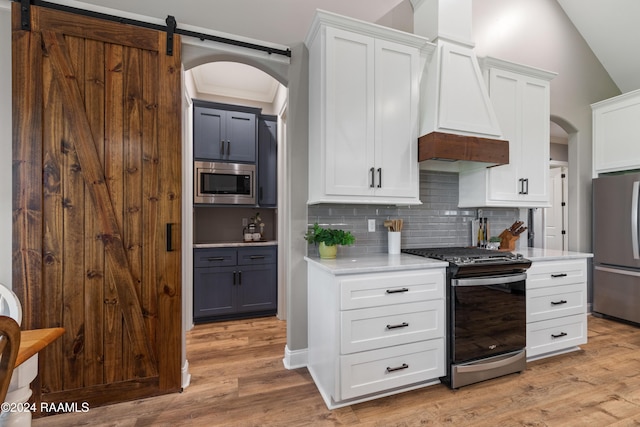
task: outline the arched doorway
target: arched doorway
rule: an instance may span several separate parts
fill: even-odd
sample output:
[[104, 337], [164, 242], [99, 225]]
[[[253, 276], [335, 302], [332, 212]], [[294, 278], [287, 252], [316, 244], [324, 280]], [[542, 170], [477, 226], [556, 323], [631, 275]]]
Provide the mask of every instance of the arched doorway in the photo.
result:
[[[285, 187], [289, 173], [288, 166], [290, 155], [287, 145], [288, 126], [287, 122], [289, 101], [288, 76], [290, 62], [288, 58], [277, 55], [270, 55], [263, 52], [255, 52], [248, 49], [183, 38], [183, 68], [185, 75], [185, 83], [189, 80], [185, 74], [203, 64], [230, 63], [241, 64], [255, 68], [269, 75], [282, 86], [284, 94], [277, 110], [270, 111], [281, 119], [279, 132], [278, 151], [279, 176], [278, 193], [277, 239], [279, 243], [278, 256], [278, 315], [282, 320], [287, 318], [286, 296], [289, 291], [287, 287], [288, 280], [287, 253], [280, 254], [282, 248], [286, 248], [290, 233], [287, 226], [290, 217], [288, 207], [290, 198]], [[192, 211], [193, 201], [192, 197], [193, 193], [192, 134], [190, 126], [183, 126], [183, 193], [185, 197], [183, 217], [183, 246], [190, 249], [193, 245], [193, 215]], [[186, 332], [193, 324], [192, 300], [193, 296], [193, 251], [184, 251], [183, 268], [183, 323], [185, 327], [183, 338], [183, 386], [189, 384], [188, 363], [186, 359]], [[183, 123], [187, 124], [192, 121], [191, 95], [184, 87], [183, 112]]]

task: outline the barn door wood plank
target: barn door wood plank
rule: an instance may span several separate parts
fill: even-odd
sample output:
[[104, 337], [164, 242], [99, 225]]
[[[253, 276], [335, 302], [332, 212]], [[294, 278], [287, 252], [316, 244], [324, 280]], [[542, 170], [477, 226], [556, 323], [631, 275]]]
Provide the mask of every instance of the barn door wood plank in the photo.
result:
[[[161, 228], [158, 232], [159, 236], [164, 236], [163, 226], [171, 223], [173, 251], [165, 251], [158, 248], [160, 274], [157, 285], [159, 322], [158, 329], [162, 336], [163, 350], [159, 352], [160, 388], [166, 390], [179, 389], [181, 385], [182, 316], [174, 316], [182, 311], [180, 248], [181, 216], [181, 179], [163, 179], [160, 183], [161, 203], [158, 210], [158, 224]], [[158, 54], [158, 68], [161, 83], [158, 98], [158, 119], [161, 124], [158, 128], [159, 154], [161, 176], [181, 177], [181, 136], [181, 94], [180, 90], [181, 74], [181, 44], [179, 36], [174, 36], [174, 56]], [[166, 46], [166, 33], [158, 32], [159, 46]], [[157, 241], [156, 245], [166, 242], [166, 237]]]
[[100, 237], [105, 246], [106, 258], [124, 317], [127, 332], [132, 348], [135, 353], [138, 376], [148, 376], [157, 375], [156, 359], [146, 332], [142, 313], [122, 236], [106, 184], [103, 169], [96, 151], [92, 133], [86, 116], [81, 94], [77, 84], [77, 78], [71, 65], [63, 35], [46, 30], [43, 34], [44, 43], [53, 63], [55, 73], [66, 102], [64, 111], [66, 119], [75, 124], [73, 128], [75, 146], [82, 173], [95, 206], [104, 234]]
[[32, 124], [42, 122], [42, 87], [41, 83], [42, 55], [40, 34], [21, 30], [20, 5], [14, 2], [12, 18], [12, 98], [13, 102], [12, 115], [12, 137], [13, 165], [12, 175], [13, 225], [12, 288], [22, 302], [23, 310], [22, 328], [33, 329], [42, 327], [41, 309], [42, 305], [42, 160], [42, 128]]
[[[108, 142], [105, 147], [105, 156], [104, 165], [106, 184], [109, 190], [111, 203], [119, 230], [122, 226], [123, 194], [124, 188], [122, 180], [123, 168], [123, 132], [124, 114], [123, 83], [124, 79], [122, 67], [123, 61], [123, 46], [116, 44], [108, 44], [106, 48], [105, 81], [105, 108], [109, 118], [105, 125], [105, 134]], [[106, 279], [104, 291], [105, 295], [105, 310], [104, 314], [105, 338], [104, 371], [106, 383], [111, 383], [121, 381], [125, 378], [122, 367], [123, 361], [123, 338], [124, 328], [120, 303], [112, 272], [112, 266], [108, 263], [105, 268]]]
[[[51, 60], [45, 56], [43, 62], [41, 78], [43, 95], [42, 140], [42, 164], [43, 234], [42, 238], [43, 252], [42, 279], [44, 300], [49, 302], [41, 307], [45, 326], [58, 327], [63, 325], [64, 238], [63, 187], [64, 178], [63, 153], [69, 150], [69, 144], [64, 138], [63, 104], [59, 102], [60, 96], [59, 86], [54, 82]], [[44, 391], [58, 390], [63, 387], [63, 343], [70, 331], [65, 331], [65, 335], [48, 346], [49, 356], [48, 360], [50, 368], [45, 370], [41, 376], [42, 387]]]
[[[95, 208], [90, 197], [85, 197], [85, 262], [84, 319], [85, 324], [84, 335], [85, 339], [84, 343], [85, 361], [84, 383], [86, 387], [104, 383], [104, 299], [105, 271], [103, 246], [96, 237], [100, 234], [100, 226]], [[86, 83], [84, 101], [87, 117], [92, 131], [93, 139], [100, 163], [104, 165], [104, 147], [105, 137], [104, 133], [105, 113], [104, 103], [105, 75], [105, 45], [100, 41], [86, 40], [86, 50], [85, 79]]]
[[[62, 298], [62, 320], [66, 333], [62, 338], [64, 352], [62, 376], [64, 389], [82, 388], [84, 377], [84, 345], [85, 337], [84, 308], [84, 289], [85, 285], [84, 260], [85, 190], [85, 185], [76, 148], [80, 142], [76, 140], [75, 123], [64, 119], [64, 114], [59, 117], [63, 123], [62, 140], [65, 146], [62, 152], [62, 170], [64, 177], [62, 181], [63, 198], [62, 203], [63, 223], [62, 232], [63, 252], [62, 259], [76, 261], [64, 263], [62, 282], [63, 291]], [[68, 37], [65, 42], [70, 61], [69, 65], [77, 76], [84, 76], [85, 56], [85, 47], [84, 38]], [[80, 96], [84, 99], [85, 80], [83, 78], [75, 80]], [[63, 102], [62, 107], [63, 113], [69, 106]], [[87, 142], [94, 145], [92, 140]], [[61, 93], [63, 99], [65, 94]], [[59, 86], [56, 81], [55, 86]]]

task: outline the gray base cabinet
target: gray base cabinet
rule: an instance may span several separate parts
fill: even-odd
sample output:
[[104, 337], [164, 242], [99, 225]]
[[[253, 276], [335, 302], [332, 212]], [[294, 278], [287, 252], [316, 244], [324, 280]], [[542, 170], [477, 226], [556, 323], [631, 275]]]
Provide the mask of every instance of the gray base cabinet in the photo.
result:
[[277, 246], [259, 247], [194, 249], [194, 322], [200, 322], [258, 315], [275, 314], [277, 307]]

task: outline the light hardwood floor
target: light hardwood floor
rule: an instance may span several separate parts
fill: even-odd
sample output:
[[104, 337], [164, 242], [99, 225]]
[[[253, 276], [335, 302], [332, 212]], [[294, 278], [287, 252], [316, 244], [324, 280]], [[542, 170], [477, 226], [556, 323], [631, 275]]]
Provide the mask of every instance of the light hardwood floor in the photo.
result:
[[589, 316], [589, 343], [579, 351], [529, 363], [526, 371], [453, 390], [437, 385], [332, 411], [327, 410], [306, 368], [287, 371], [282, 364], [286, 335], [286, 324], [274, 318], [267, 318], [198, 325], [187, 336], [188, 359], [191, 365], [192, 383], [183, 393], [163, 396], [91, 409], [86, 413], [62, 414], [34, 420], [33, 426], [339, 426], [543, 426], [640, 426], [640, 328]]

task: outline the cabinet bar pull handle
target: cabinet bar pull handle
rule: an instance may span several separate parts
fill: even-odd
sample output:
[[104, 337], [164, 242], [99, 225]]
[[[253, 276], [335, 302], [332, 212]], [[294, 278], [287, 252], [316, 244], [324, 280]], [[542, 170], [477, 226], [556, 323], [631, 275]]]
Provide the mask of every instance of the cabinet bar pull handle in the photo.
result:
[[380, 168], [378, 168], [378, 186], [376, 187], [381, 188], [382, 186], [382, 169]]
[[235, 270], [233, 273], [233, 285], [236, 285], [236, 277], [237, 273]]
[[404, 362], [401, 366], [393, 368], [389, 367], [386, 368], [386, 372], [388, 373], [405, 369], [409, 368], [409, 365], [405, 363]]
[[559, 333], [561, 334], [554, 335], [556, 334], [551, 334], [551, 337], [555, 339], [556, 338], [560, 338], [568, 335], [567, 333], [563, 332]]
[[387, 295], [388, 294], [399, 293], [407, 292], [410, 290], [407, 288], [402, 288], [400, 289], [392, 289], [386, 290]]
[[524, 194], [524, 181], [521, 177], [519, 180], [520, 187], [519, 194]]
[[370, 188], [374, 188], [375, 184], [375, 170], [372, 166], [370, 169], [370, 175], [371, 179]]
[[173, 244], [173, 237], [172, 232], [173, 224], [171, 223], [167, 223], [166, 226], [166, 251], [168, 252], [172, 252], [174, 251]]
[[562, 273], [558, 274], [551, 274], [551, 277], [554, 278], [558, 278], [567, 277], [568, 274], [566, 273]]
[[529, 180], [528, 178], [523, 180], [526, 185], [524, 192], [524, 194], [528, 194], [529, 190]]
[[568, 302], [565, 300], [561, 300], [556, 302], [552, 300], [551, 305], [560, 305], [565, 304]]
[[230, 142], [228, 139], [227, 144], [227, 156], [231, 155], [230, 154]]
[[239, 271], [238, 274], [238, 285], [242, 285], [242, 271]]
[[254, 255], [250, 256], [251, 261], [252, 260], [259, 259], [263, 259], [266, 257], [263, 255]]
[[207, 258], [207, 261], [224, 261], [225, 258], [223, 257], [211, 257]]
[[395, 325], [388, 325], [387, 324], [386, 329], [390, 330], [400, 328], [408, 327], [410, 325], [406, 322], [403, 322], [403, 323]]

